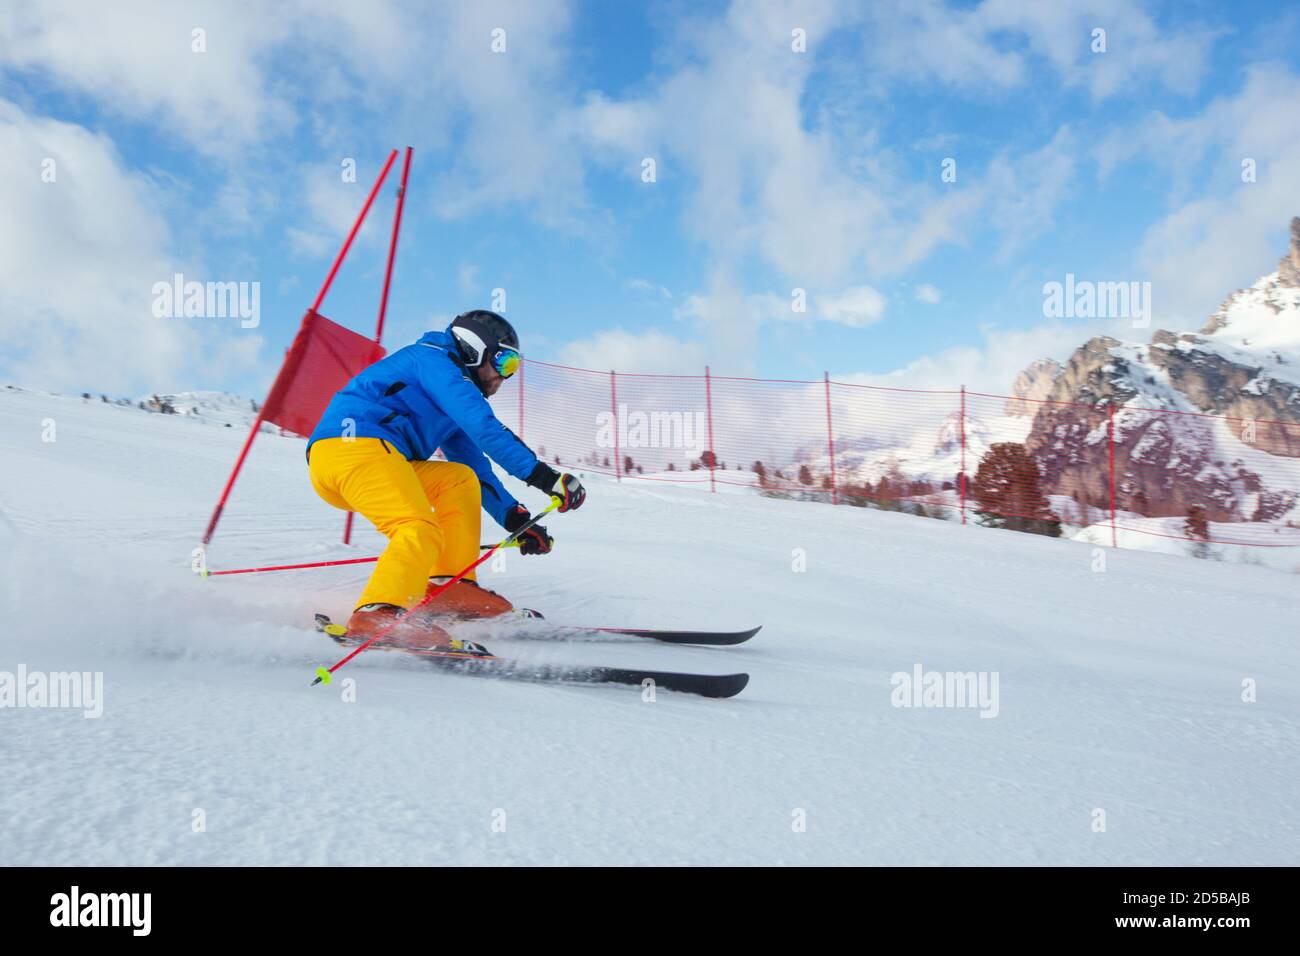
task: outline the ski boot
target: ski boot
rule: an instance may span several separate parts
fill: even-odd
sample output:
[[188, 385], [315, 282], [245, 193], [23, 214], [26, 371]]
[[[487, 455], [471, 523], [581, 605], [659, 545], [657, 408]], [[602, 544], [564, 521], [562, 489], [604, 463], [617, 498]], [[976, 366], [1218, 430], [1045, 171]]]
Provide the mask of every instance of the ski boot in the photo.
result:
[[[495, 592], [480, 585], [475, 581], [462, 578], [430, 600], [420, 610], [428, 609], [435, 616], [459, 620], [476, 620], [496, 617], [515, 611], [511, 602]], [[426, 597], [451, 580], [451, 576], [434, 576], [429, 579]]]
[[378, 636], [373, 646], [407, 649], [438, 649], [451, 646], [455, 640], [448, 632], [425, 616], [418, 613], [410, 614], [403, 608], [389, 604], [368, 604], [355, 609], [346, 624], [346, 637], [349, 643], [363, 643]]

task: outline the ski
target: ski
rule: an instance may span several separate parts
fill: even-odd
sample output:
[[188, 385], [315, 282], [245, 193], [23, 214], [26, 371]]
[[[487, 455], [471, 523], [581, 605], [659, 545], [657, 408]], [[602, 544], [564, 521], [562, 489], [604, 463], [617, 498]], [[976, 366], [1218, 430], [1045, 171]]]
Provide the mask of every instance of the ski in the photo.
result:
[[573, 627], [566, 625], [559, 625], [558, 630], [583, 635], [617, 635], [639, 637], [669, 643], [721, 646], [727, 646], [741, 644], [756, 635], [762, 625], [745, 630], [734, 631], [677, 630], [659, 629], [595, 627]]
[[440, 655], [428, 658], [430, 662], [443, 668], [466, 674], [487, 676], [533, 682], [588, 684], [614, 684], [638, 686], [652, 685], [656, 688], [711, 698], [728, 698], [739, 694], [748, 683], [749, 675], [745, 673], [717, 675], [649, 670], [593, 665], [566, 665], [540, 664], [493, 656], [453, 659]]
[[642, 628], [591, 627], [553, 623], [538, 612], [530, 609], [519, 609], [519, 618], [513, 620], [508, 617], [453, 621], [449, 623], [472, 626], [481, 625], [489, 635], [493, 625], [505, 621], [518, 626], [509, 633], [510, 638], [545, 640], [594, 639], [612, 636], [636, 637], [668, 643], [716, 646], [732, 646], [746, 642], [761, 630], [762, 625], [739, 631], [685, 630]]
[[[464, 642], [465, 649], [428, 649], [373, 645], [375, 649], [399, 652], [458, 673], [534, 682], [590, 684], [652, 685], [657, 688], [712, 698], [729, 698], [738, 694], [748, 685], [749, 675], [745, 673], [715, 675], [592, 665], [563, 665], [529, 662], [495, 656], [475, 642]], [[348, 638], [344, 627], [331, 622], [327, 615], [317, 613], [315, 627], [342, 646], [355, 647], [357, 642]]]
[[[625, 637], [643, 637], [668, 644], [705, 644], [715, 646], [726, 646], [744, 643], [763, 629], [762, 623], [745, 631], [676, 631], [655, 627], [583, 627], [578, 624], [558, 624], [550, 622], [542, 614], [527, 607], [520, 607], [519, 612], [525, 626], [519, 631], [511, 633], [510, 637], [536, 637], [543, 640], [563, 640], [567, 637], [601, 637], [609, 635]], [[489, 624], [494, 622], [494, 618], [487, 618], [479, 622], [463, 622]]]

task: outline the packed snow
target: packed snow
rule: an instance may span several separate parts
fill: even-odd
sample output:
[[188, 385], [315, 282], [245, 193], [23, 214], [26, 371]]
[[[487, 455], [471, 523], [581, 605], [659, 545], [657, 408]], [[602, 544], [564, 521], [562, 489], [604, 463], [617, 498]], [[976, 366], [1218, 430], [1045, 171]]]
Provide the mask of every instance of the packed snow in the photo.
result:
[[1195, 344], [1179, 342], [1178, 348], [1194, 348], [1214, 352], [1235, 363], [1260, 367], [1261, 375], [1300, 385], [1300, 297], [1300, 289], [1279, 284], [1279, 274], [1275, 272], [1261, 278], [1249, 288], [1240, 290], [1229, 299], [1221, 317], [1222, 325], [1215, 332], [1199, 338]]
[[[244, 435], [243, 429], [80, 399], [0, 389], [0, 560], [4, 615], [0, 673], [102, 673], [101, 716], [85, 718], [86, 708], [0, 708], [0, 758], [11, 773], [0, 793], [0, 864], [59, 864], [1293, 864], [1300, 858], [1300, 648], [1296, 647], [1300, 576], [1279, 570], [1121, 550], [877, 511], [591, 476], [586, 506], [547, 521], [558, 547], [549, 557], [508, 556], [483, 582], [563, 623], [764, 629], [750, 643], [730, 648], [681, 647], [622, 640], [565, 643], [483, 638], [493, 651], [535, 659], [753, 675], [741, 696], [720, 702], [661, 691], [647, 702], [638, 688], [546, 685], [459, 677], [380, 653], [361, 654], [330, 687], [308, 687], [315, 668], [342, 655], [310, 626], [313, 610], [344, 617], [370, 566], [203, 578], [191, 573], [192, 553]], [[343, 516], [313, 496], [299, 438], [260, 435], [207, 559], [213, 569], [374, 555], [381, 539], [361, 521], [352, 547], [340, 544]], [[965, 707], [903, 706], [893, 678], [921, 667], [923, 674], [974, 673], [992, 695]], [[537, 507], [539, 495], [513, 482], [522, 500]]]

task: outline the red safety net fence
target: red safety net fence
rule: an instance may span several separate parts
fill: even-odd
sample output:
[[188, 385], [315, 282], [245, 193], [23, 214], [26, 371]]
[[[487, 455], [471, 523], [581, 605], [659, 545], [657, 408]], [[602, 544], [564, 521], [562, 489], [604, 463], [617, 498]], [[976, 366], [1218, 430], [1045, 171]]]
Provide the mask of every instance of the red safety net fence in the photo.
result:
[[1049, 534], [1084, 535], [1097, 543], [1141, 545], [1140, 537], [1243, 546], [1300, 547], [1300, 422], [1264, 421], [1114, 404], [1110, 398], [1091, 404], [1046, 401], [966, 391], [889, 388], [833, 381], [762, 379], [712, 375], [653, 375], [595, 371], [529, 360], [493, 399], [497, 414], [545, 459], [558, 466], [606, 474], [621, 480], [672, 483], [710, 490], [877, 508]]
[[[562, 468], [607, 474], [619, 480], [671, 483], [702, 489], [890, 510], [1053, 535], [1070, 534], [1100, 543], [1149, 547], [1159, 539], [1191, 543], [1193, 553], [1212, 544], [1300, 548], [1300, 422], [1226, 417], [1185, 410], [1140, 407], [1103, 396], [1091, 405], [970, 392], [965, 389], [922, 390], [830, 381], [717, 376], [618, 373], [526, 360], [493, 401], [498, 415], [544, 458]], [[208, 546], [251, 446], [264, 422], [304, 435], [310, 432], [332, 395], [360, 370], [378, 360], [412, 156], [409, 146], [402, 167], [374, 336], [364, 336], [320, 315], [320, 307], [399, 152], [392, 149], [304, 320], [216, 503], [201, 543]], [[373, 557], [210, 572], [217, 575], [362, 563]], [[350, 539], [352, 515], [347, 515], [343, 542]]]
[[[745, 493], [847, 506], [872, 507], [1053, 535], [1070, 534], [1100, 543], [1149, 547], [1155, 539], [1190, 542], [1194, 550], [1213, 544], [1300, 548], [1300, 422], [1224, 417], [1193, 411], [1139, 407], [1104, 396], [1091, 405], [951, 390], [919, 390], [830, 381], [717, 376], [616, 373], [527, 360], [494, 399], [497, 414], [545, 459], [560, 467], [606, 474], [619, 480], [671, 483], [722, 493]], [[304, 320], [215, 505], [201, 544], [208, 546], [254, 439], [266, 421], [298, 434], [309, 434], [335, 390], [384, 354], [381, 342], [412, 157], [409, 146], [402, 167], [374, 336], [364, 336], [320, 315], [321, 305], [399, 152], [391, 150]], [[210, 572], [232, 574], [365, 563], [374, 557]], [[347, 515], [343, 542], [350, 539], [352, 515]]]

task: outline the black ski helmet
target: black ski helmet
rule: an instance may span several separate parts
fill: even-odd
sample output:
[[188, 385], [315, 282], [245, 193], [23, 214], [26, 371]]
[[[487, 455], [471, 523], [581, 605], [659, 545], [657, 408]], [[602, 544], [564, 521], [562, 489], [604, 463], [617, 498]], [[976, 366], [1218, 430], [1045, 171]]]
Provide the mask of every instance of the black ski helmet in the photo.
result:
[[487, 359], [493, 359], [503, 347], [519, 352], [519, 338], [512, 325], [502, 315], [486, 310], [472, 310], [457, 316], [448, 327], [448, 331], [455, 340], [461, 357], [467, 367], [476, 368]]

